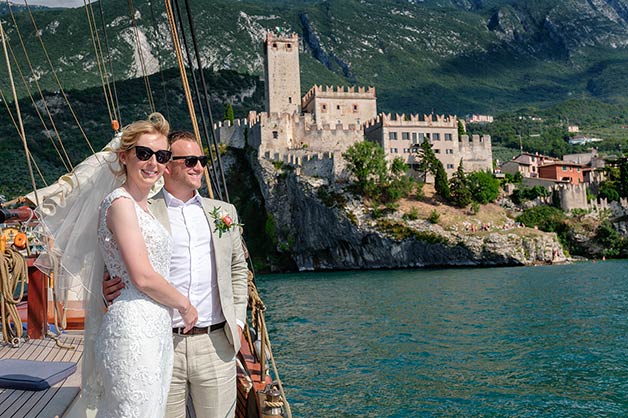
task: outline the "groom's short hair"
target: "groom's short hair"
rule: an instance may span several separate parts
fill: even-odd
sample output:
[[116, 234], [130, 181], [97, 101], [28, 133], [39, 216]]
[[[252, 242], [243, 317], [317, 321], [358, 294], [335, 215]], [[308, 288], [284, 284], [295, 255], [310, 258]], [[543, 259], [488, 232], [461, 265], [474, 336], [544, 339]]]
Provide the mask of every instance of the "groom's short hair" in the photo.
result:
[[196, 142], [198, 142], [195, 136], [192, 132], [186, 131], [173, 131], [168, 134], [168, 139], [169, 145], [171, 145], [175, 142], [182, 140]]

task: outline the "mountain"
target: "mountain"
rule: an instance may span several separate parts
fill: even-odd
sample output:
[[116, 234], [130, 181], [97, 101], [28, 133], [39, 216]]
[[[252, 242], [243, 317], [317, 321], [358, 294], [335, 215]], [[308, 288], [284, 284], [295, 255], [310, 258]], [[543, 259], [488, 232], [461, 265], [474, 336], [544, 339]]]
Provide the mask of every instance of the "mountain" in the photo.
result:
[[[314, 84], [343, 85], [373, 85], [377, 88], [379, 110], [392, 112], [495, 113], [528, 105], [546, 106], [571, 98], [592, 98], [615, 103], [627, 103], [628, 93], [628, 0], [428, 0], [307, 0], [293, 1], [217, 0], [210, 3], [198, 0], [191, 2], [203, 65], [214, 70], [226, 69], [253, 75], [262, 75], [262, 42], [265, 31], [278, 27], [299, 33], [301, 40], [302, 93]], [[64, 86], [75, 89], [89, 88], [100, 83], [84, 8], [34, 11], [35, 21]], [[134, 32], [130, 22], [128, 1], [112, 0], [104, 3], [104, 19], [116, 79], [128, 79], [142, 75]], [[140, 45], [150, 51], [144, 63], [150, 74], [175, 66], [163, 4], [136, 0], [134, 5]], [[27, 70], [15, 27], [20, 29], [41, 84], [51, 91], [57, 91], [28, 14], [16, 13], [17, 27], [8, 14], [0, 15], [22, 69]], [[93, 3], [97, 24], [101, 27], [99, 3]], [[6, 79], [6, 69], [2, 64], [0, 80]]]

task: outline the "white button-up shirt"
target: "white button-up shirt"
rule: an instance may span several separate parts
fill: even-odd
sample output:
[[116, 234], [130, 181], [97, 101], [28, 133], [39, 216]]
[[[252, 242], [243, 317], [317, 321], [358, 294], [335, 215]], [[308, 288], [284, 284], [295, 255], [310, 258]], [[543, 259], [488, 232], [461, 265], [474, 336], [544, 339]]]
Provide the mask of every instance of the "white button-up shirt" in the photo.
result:
[[[172, 285], [189, 299], [198, 312], [198, 318], [197, 327], [205, 327], [225, 321], [221, 306], [217, 281], [215, 256], [210, 226], [202, 207], [200, 194], [196, 193], [194, 197], [184, 203], [164, 190], [165, 202], [167, 206], [170, 224], [174, 243], [174, 248], [171, 258], [170, 275], [169, 280]], [[184, 323], [178, 311], [174, 310], [172, 327], [183, 327]]]

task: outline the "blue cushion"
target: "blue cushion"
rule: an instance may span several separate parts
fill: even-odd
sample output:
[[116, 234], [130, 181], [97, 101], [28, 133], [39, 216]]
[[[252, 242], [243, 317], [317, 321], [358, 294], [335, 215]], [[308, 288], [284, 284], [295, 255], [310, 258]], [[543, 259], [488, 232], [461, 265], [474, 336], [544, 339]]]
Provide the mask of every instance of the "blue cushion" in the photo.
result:
[[50, 362], [12, 359], [4, 359], [0, 361], [0, 388], [16, 389], [21, 390], [33, 390], [35, 391], [48, 389], [53, 385], [73, 374], [76, 370], [76, 362]]

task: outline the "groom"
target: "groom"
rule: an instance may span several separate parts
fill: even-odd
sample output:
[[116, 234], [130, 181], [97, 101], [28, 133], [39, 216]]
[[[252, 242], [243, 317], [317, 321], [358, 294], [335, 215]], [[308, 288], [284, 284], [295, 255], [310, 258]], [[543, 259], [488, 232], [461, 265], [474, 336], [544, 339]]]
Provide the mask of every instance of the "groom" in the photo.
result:
[[[198, 311], [199, 319], [195, 327], [187, 334], [183, 333], [183, 321], [175, 311], [173, 318], [174, 368], [167, 404], [167, 418], [185, 418], [188, 389], [198, 418], [222, 418], [234, 416], [236, 401], [236, 369], [235, 356], [239, 350], [242, 332], [246, 318], [248, 282], [248, 270], [242, 246], [235, 206], [221, 201], [203, 198], [197, 192], [201, 185], [204, 166], [208, 163], [193, 134], [189, 132], [173, 132], [168, 136], [173, 157], [166, 167], [164, 175], [165, 187], [149, 202], [151, 212], [170, 232], [174, 242], [169, 279], [172, 285], [189, 298]], [[109, 303], [117, 297], [122, 286], [118, 277], [104, 283], [104, 293]], [[217, 229], [215, 215], [220, 212], [228, 213], [233, 222], [230, 228]]]

